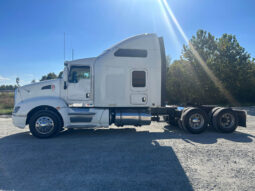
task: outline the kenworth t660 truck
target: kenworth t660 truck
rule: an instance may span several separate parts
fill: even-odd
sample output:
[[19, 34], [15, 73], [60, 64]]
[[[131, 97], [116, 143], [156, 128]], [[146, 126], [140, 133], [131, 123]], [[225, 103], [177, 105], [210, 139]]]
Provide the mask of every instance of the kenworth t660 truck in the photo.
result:
[[164, 121], [174, 125], [178, 125], [183, 128], [192, 133], [202, 133], [210, 124], [217, 130], [223, 132], [233, 132], [237, 126], [246, 126], [246, 112], [236, 110], [229, 108], [224, 108], [212, 106], [201, 106], [185, 107], [181, 110], [176, 106], [165, 106], [166, 86], [166, 59], [163, 39], [154, 34], [141, 34], [127, 39], [115, 45], [96, 57], [67, 61], [64, 64], [64, 69], [62, 77], [54, 80], [44, 81], [23, 86], [16, 89], [15, 94], [15, 104], [12, 118], [15, 126], [23, 128], [28, 124], [32, 134], [37, 137], [42, 138], [52, 137], [65, 128], [82, 128], [107, 127], [112, 124], [119, 126], [132, 125], [137, 126], [150, 125], [151, 121]]

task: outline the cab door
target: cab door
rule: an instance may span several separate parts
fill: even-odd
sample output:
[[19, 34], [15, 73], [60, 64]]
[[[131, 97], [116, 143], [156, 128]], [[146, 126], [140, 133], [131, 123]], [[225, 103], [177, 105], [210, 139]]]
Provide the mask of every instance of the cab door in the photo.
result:
[[92, 88], [91, 67], [89, 66], [78, 66], [72, 65], [69, 70], [68, 79], [67, 98], [69, 103], [82, 103], [86, 105], [87, 104], [91, 104], [91, 100], [93, 100], [92, 95]]
[[130, 101], [131, 105], [147, 105], [149, 97], [148, 99], [148, 96], [147, 86], [148, 81], [147, 79], [148, 73], [146, 69], [135, 69], [131, 70], [131, 90]]

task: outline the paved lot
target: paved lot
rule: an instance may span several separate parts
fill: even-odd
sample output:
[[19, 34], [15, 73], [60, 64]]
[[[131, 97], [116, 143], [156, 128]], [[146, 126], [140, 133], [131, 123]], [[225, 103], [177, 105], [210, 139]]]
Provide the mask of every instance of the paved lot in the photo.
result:
[[198, 135], [188, 134], [177, 128], [168, 126], [164, 123], [159, 124], [155, 123], [148, 127], [135, 128], [131, 127], [119, 129], [113, 126], [109, 129], [84, 130], [64, 131], [56, 138], [44, 140], [34, 138], [29, 134], [28, 129], [21, 130], [14, 127], [9, 118], [0, 118], [0, 190], [108, 190], [207, 190], [255, 190], [255, 108], [245, 108], [248, 113], [248, 128], [239, 128], [234, 134], [220, 134], [209, 128], [205, 133]]

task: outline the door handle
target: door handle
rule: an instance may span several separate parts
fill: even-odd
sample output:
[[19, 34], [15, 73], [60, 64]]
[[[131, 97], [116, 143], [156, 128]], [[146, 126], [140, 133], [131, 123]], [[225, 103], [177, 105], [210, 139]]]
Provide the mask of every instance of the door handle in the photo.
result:
[[90, 98], [90, 93], [86, 93], [86, 98]]
[[142, 102], [146, 102], [146, 97], [142, 97]]

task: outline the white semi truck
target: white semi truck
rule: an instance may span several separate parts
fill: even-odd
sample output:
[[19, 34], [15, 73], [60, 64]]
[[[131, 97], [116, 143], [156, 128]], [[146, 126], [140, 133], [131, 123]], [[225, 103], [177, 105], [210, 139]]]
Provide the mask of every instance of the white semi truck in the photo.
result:
[[159, 37], [155, 34], [141, 34], [127, 39], [106, 50], [100, 55], [96, 57], [67, 61], [64, 64], [64, 69], [62, 77], [54, 80], [44, 81], [23, 86], [16, 89], [15, 94], [15, 104], [12, 117], [14, 125], [20, 128], [24, 128], [28, 124], [32, 134], [37, 137], [42, 138], [47, 138], [55, 135], [64, 128], [82, 128], [107, 127], [113, 123], [117, 126], [132, 125], [137, 126], [150, 125], [151, 121], [164, 121], [174, 125], [178, 125], [183, 128], [192, 133], [201, 133], [210, 125], [222, 132], [233, 132], [239, 126], [246, 127], [246, 112], [235, 110], [231, 108], [224, 108], [212, 106], [188, 106], [181, 110], [176, 106], [165, 106], [166, 84], [166, 59], [163, 38]]

